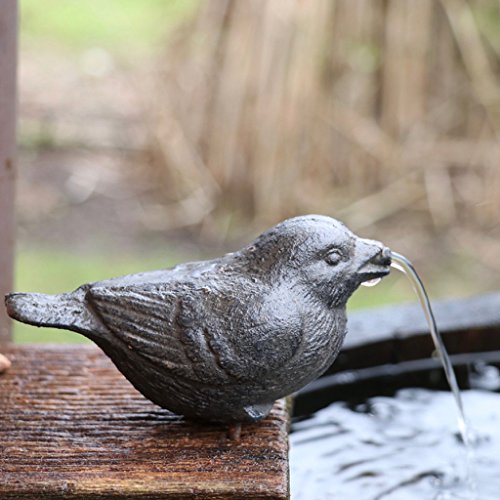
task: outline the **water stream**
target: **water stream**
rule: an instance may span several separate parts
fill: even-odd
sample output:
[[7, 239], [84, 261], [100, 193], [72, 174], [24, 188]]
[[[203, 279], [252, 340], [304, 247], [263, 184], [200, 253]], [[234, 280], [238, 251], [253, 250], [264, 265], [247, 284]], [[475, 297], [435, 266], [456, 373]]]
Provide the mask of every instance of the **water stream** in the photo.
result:
[[422, 282], [411, 262], [405, 257], [395, 252], [392, 252], [392, 266], [405, 274], [410, 281], [417, 295], [427, 320], [432, 339], [442, 364], [448, 382], [450, 387], [458, 409], [458, 427], [463, 440], [467, 447], [471, 444], [461, 396], [460, 391], [451, 361], [447, 353], [443, 340], [437, 327], [436, 323], [429, 299]]

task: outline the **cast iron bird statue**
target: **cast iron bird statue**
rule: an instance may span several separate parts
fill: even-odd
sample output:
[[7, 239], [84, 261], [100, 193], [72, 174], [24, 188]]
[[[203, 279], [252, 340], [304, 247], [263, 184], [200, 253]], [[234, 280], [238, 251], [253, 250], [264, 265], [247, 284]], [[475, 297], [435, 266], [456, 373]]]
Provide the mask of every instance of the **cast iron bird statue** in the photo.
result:
[[84, 285], [72, 292], [54, 296], [28, 293], [14, 293], [6, 296], [7, 314], [20, 321], [34, 325], [69, 329], [88, 337], [106, 353], [125, 376], [142, 394], [160, 406], [187, 417], [219, 422], [239, 422], [259, 420], [268, 414], [275, 400], [293, 393], [323, 373], [336, 358], [346, 333], [346, 301], [361, 283], [390, 273], [391, 251], [378, 242], [357, 237], [337, 220], [324, 216], [310, 215], [289, 219], [271, 228], [241, 250], [213, 260], [182, 264], [170, 269], [141, 273]]

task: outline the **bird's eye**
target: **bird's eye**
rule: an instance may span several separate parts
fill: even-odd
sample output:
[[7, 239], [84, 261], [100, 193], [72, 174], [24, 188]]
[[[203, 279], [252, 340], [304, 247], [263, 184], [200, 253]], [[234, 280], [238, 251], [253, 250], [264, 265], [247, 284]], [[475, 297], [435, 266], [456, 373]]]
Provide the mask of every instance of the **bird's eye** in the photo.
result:
[[330, 252], [324, 257], [325, 262], [330, 265], [333, 266], [337, 265], [342, 259], [342, 256], [339, 251], [335, 250]]

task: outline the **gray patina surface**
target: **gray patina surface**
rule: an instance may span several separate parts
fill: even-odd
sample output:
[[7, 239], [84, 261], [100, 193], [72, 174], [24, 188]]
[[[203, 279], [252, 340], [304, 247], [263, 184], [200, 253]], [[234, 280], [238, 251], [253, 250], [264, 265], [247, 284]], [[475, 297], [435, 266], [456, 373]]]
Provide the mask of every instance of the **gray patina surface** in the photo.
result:
[[346, 332], [346, 301], [362, 282], [386, 275], [390, 269], [390, 251], [378, 242], [357, 237], [338, 221], [328, 217], [312, 215], [289, 219], [273, 227], [241, 250], [214, 260], [183, 264], [170, 269], [137, 274], [84, 285], [73, 292], [54, 296], [38, 294], [11, 294], [6, 297], [7, 311], [13, 318], [30, 324], [69, 329], [80, 333], [97, 343], [140, 392], [158, 405], [188, 417], [217, 421], [255, 421], [267, 415], [275, 400], [296, 391], [323, 373], [337, 356]]

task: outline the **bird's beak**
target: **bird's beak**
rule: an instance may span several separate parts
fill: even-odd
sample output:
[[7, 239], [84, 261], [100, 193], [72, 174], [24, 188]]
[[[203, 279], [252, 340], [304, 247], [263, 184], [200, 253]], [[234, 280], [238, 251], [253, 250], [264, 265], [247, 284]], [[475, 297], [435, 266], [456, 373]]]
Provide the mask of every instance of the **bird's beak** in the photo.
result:
[[360, 283], [385, 276], [390, 273], [391, 259], [391, 253], [390, 249], [379, 242], [374, 240], [362, 239], [361, 238], [357, 241], [356, 248], [356, 259], [359, 264], [357, 273]]

